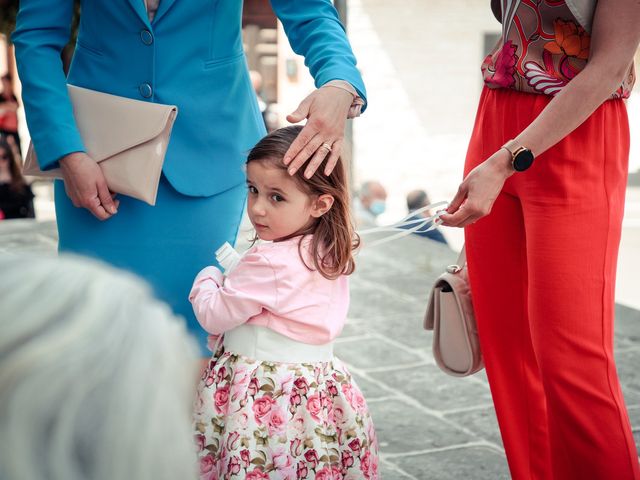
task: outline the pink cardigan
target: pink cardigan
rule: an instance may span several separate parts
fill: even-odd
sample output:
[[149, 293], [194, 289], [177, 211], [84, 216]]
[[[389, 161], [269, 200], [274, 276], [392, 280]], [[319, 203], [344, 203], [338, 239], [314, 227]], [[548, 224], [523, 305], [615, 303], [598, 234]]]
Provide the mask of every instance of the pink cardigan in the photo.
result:
[[[344, 275], [335, 280], [328, 280], [316, 271], [309, 270], [302, 261], [298, 252], [298, 243], [302, 237], [295, 237], [286, 241], [260, 244], [253, 247], [243, 256], [240, 262], [225, 279], [218, 268], [211, 266], [202, 270], [195, 279], [189, 298], [193, 306], [196, 318], [205, 330], [213, 335], [218, 335], [245, 323], [266, 327], [295, 340], [310, 344], [324, 344], [332, 341], [341, 333], [345, 322], [349, 304], [348, 278]], [[302, 251], [307, 263], [312, 266], [307, 248], [312, 238], [304, 237]]]

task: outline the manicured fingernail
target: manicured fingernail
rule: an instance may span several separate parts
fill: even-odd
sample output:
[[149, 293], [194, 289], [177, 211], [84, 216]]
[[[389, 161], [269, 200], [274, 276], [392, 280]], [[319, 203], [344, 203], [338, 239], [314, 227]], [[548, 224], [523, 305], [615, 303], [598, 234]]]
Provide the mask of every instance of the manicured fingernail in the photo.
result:
[[288, 172], [290, 175], [294, 175], [296, 172], [297, 171], [293, 168], [292, 168], [288, 170]]
[[284, 164], [287, 165], [291, 160], [291, 158], [286, 156], [283, 159]]

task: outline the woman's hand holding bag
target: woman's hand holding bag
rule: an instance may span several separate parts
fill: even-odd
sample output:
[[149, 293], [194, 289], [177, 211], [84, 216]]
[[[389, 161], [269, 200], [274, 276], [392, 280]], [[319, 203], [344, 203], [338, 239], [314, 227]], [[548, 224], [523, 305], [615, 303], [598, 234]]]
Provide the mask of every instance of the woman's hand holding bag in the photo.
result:
[[119, 201], [114, 199], [108, 188], [102, 171], [98, 164], [86, 154], [82, 152], [76, 152], [66, 156], [59, 161], [66, 193], [75, 207], [87, 208], [97, 219], [105, 220], [116, 214]]

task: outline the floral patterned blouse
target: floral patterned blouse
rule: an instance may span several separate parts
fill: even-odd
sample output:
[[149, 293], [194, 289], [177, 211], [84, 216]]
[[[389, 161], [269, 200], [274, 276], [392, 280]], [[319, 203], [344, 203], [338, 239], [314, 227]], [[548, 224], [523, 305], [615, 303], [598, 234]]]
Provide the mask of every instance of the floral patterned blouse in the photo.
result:
[[[573, 78], [584, 69], [589, 55], [591, 23], [580, 13], [584, 13], [585, 5], [575, 6], [588, 0], [492, 0], [492, 8], [496, 17], [502, 22], [502, 35], [493, 51], [483, 62], [482, 69], [485, 84], [490, 88], [508, 88], [526, 92], [550, 95], [555, 95]], [[635, 82], [634, 66], [632, 64], [624, 81], [616, 91], [612, 93], [611, 98], [628, 98]], [[596, 2], [591, 0], [592, 7], [586, 6], [592, 15]], [[582, 19], [583, 25], [577, 19]]]

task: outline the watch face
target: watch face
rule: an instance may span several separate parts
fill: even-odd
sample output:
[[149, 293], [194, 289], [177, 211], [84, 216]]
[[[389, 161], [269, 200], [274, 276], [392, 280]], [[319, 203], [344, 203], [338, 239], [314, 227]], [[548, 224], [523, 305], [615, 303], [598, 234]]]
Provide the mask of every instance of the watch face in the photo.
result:
[[529, 149], [521, 149], [515, 156], [513, 162], [513, 166], [516, 171], [524, 171], [528, 169], [532, 164], [534, 160], [534, 156]]

